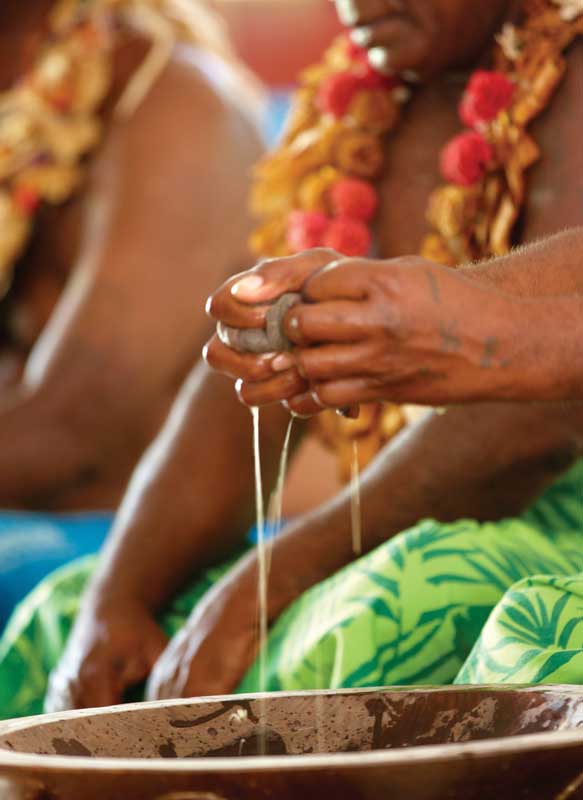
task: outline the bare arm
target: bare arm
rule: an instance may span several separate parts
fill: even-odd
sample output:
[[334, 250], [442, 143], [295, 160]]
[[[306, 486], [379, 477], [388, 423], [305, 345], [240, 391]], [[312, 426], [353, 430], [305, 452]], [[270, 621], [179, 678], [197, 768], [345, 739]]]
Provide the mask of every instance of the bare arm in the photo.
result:
[[24, 385], [0, 413], [0, 502], [13, 506], [68, 508], [114, 506], [138, 457], [155, 434], [207, 336], [208, 323], [203, 311], [205, 298], [216, 283], [245, 264], [248, 221], [244, 213], [249, 168], [261, 151], [254, 125], [222, 101], [193, 67], [174, 61], [130, 122], [114, 124], [95, 165], [79, 216], [83, 227], [80, 252], [66, 291], [28, 363]]
[[526, 298], [534, 298], [583, 295], [583, 228], [575, 227], [525, 247], [513, 251], [507, 256], [464, 268], [462, 272], [467, 276], [493, 288]]
[[[445, 522], [469, 517], [480, 520], [494, 520], [519, 514], [570, 465], [583, 446], [583, 411], [566, 413], [564, 409], [523, 406], [519, 416], [513, 406], [477, 405], [470, 408], [450, 409], [444, 416], [431, 412], [392, 442], [363, 474], [361, 480], [361, 505], [363, 517], [363, 548], [366, 553], [425, 517]], [[323, 507], [291, 523], [274, 545], [270, 578], [270, 616], [273, 620], [303, 591], [332, 574], [353, 560], [350, 503], [350, 490], [346, 489]], [[240, 567], [238, 589], [251, 608], [256, 587], [257, 565], [256, 554], [252, 553]]]
[[[110, 603], [112, 598], [130, 598], [155, 612], [196, 572], [232, 554], [255, 519], [251, 414], [236, 399], [231, 382], [211, 372], [201, 363], [193, 372], [182, 391], [166, 424], [135, 473], [102, 557], [100, 569], [93, 582], [91, 593], [95, 601]], [[262, 466], [266, 493], [273, 486], [288, 417], [280, 408], [274, 408], [262, 413], [260, 422]]]

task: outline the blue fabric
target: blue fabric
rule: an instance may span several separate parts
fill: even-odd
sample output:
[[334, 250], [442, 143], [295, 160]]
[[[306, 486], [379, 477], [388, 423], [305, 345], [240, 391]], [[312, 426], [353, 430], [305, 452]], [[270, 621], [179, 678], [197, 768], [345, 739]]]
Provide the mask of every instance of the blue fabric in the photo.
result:
[[[112, 523], [113, 515], [106, 513], [52, 514], [0, 511], [0, 634], [14, 608], [40, 581], [53, 571], [78, 558], [97, 553], [101, 549]], [[279, 138], [290, 107], [291, 91], [274, 91], [269, 94], [264, 130], [268, 144], [273, 147]], [[248, 540], [255, 545], [257, 539], [256, 528], [249, 531]], [[265, 538], [270, 538], [277, 532], [266, 526]]]
[[[76, 559], [99, 552], [107, 536], [113, 520], [113, 515], [106, 513], [53, 514], [9, 512], [0, 512], [0, 634], [14, 608], [44, 578], [55, 570]], [[265, 534], [266, 539], [272, 538], [278, 531], [272, 526], [266, 525]], [[249, 531], [248, 540], [253, 544], [257, 543], [257, 532], [255, 527]]]
[[[265, 541], [275, 538], [281, 531], [286, 524], [288, 520], [282, 520], [280, 526], [277, 526], [266, 522], [264, 532], [264, 537]], [[253, 526], [247, 534], [247, 538], [250, 543], [254, 545], [257, 544], [258, 536], [257, 531], [257, 527]]]
[[264, 125], [264, 133], [266, 138], [267, 144], [271, 147], [275, 146], [279, 140], [281, 134], [290, 108], [291, 100], [291, 90], [289, 91], [273, 91], [269, 93], [266, 118]]
[[56, 515], [36, 513], [0, 512], [0, 633], [15, 605], [19, 602], [49, 573], [75, 559], [99, 552], [110, 528], [113, 516], [106, 513], [68, 514]]

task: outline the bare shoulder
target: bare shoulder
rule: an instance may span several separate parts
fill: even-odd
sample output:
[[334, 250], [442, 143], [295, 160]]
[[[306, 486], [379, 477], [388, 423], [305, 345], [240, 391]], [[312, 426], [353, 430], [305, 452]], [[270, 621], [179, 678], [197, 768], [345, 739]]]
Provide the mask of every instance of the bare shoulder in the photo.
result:
[[146, 153], [148, 162], [163, 160], [167, 168], [170, 162], [181, 161], [183, 169], [211, 163], [217, 153], [234, 170], [239, 164], [244, 171], [261, 154], [260, 117], [260, 103], [257, 92], [249, 89], [244, 73], [238, 71], [237, 67], [196, 49], [184, 46], [177, 49], [173, 57], [132, 116], [128, 120], [112, 123], [109, 139], [122, 140], [127, 146], [128, 154], [135, 153], [137, 159]]
[[583, 148], [581, 144], [583, 136], [583, 39], [579, 38], [572, 46], [567, 56], [568, 68], [562, 84], [546, 111], [534, 126], [533, 133], [541, 149], [542, 158], [533, 170], [530, 179], [529, 194], [524, 239], [528, 241], [545, 236], [574, 225], [580, 225], [583, 212]]

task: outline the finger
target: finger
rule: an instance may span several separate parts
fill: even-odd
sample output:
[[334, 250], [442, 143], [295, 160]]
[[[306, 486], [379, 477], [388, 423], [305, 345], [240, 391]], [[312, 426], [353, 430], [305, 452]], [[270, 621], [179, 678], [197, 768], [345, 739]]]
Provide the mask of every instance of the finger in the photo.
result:
[[362, 377], [358, 378], [345, 379], [315, 384], [313, 388], [314, 397], [325, 407], [330, 408], [340, 408], [350, 405], [371, 402], [377, 400], [385, 399], [382, 389], [378, 384], [367, 378]]
[[367, 282], [371, 265], [377, 265], [383, 262], [376, 262], [366, 259], [351, 258], [339, 260], [331, 263], [318, 271], [305, 282], [302, 292], [306, 301], [317, 302], [339, 299], [356, 300], [365, 299], [368, 295]]
[[120, 676], [121, 686], [121, 691], [140, 683], [147, 678], [168, 644], [167, 638], [160, 631], [160, 636], [152, 639], [146, 644], [143, 650], [130, 658], [124, 663], [123, 670]]
[[284, 401], [282, 404], [288, 412], [295, 416], [303, 418], [309, 418], [323, 411], [321, 405], [316, 402], [311, 391], [309, 391]]
[[169, 645], [169, 639], [165, 634], [161, 628], [154, 634], [154, 632], [148, 639], [145, 650], [145, 657], [149, 672], [153, 669], [156, 664]]
[[219, 289], [208, 298], [205, 308], [207, 314], [218, 321], [235, 328], [260, 328], [264, 327], [269, 305], [247, 305], [240, 302], [231, 291], [239, 279], [249, 273], [242, 273], [225, 282]]
[[342, 23], [348, 27], [366, 24], [373, 22], [378, 19], [382, 19], [386, 16], [387, 11], [402, 12], [404, 8], [403, 0], [365, 0], [335, 0], [339, 17]]
[[326, 381], [367, 376], [374, 367], [377, 356], [376, 349], [368, 342], [349, 345], [324, 345], [312, 348], [299, 349], [295, 351], [298, 370], [302, 376], [311, 382]]
[[361, 302], [335, 301], [326, 303], [306, 304], [298, 304], [289, 311], [284, 320], [284, 331], [289, 339], [296, 344], [305, 345], [321, 342], [356, 342], [367, 337], [371, 328], [371, 318], [367, 305]]
[[73, 708], [78, 709], [103, 707], [117, 704], [122, 701], [123, 685], [107, 670], [103, 669], [99, 671], [99, 676], [95, 675], [91, 678], [81, 675], [76, 679], [70, 682], [69, 687], [70, 696], [73, 703]]
[[337, 260], [342, 257], [336, 252], [328, 249], [315, 249], [289, 257], [264, 261], [251, 271], [238, 277], [231, 290], [231, 294], [242, 303], [262, 303], [271, 302], [285, 293], [300, 290], [308, 277], [325, 265]]
[[295, 369], [279, 374], [267, 381], [259, 383], [250, 383], [238, 382], [236, 387], [239, 398], [242, 403], [250, 407], [267, 405], [282, 401], [303, 393], [307, 390], [308, 384]]
[[168, 699], [167, 696], [167, 681], [158, 675], [160, 668], [155, 668], [151, 673], [146, 685], [144, 696], [144, 699], [148, 701]]
[[46, 694], [44, 702], [44, 713], [58, 713], [75, 709], [74, 703], [70, 689], [70, 681], [66, 678], [57, 670], [50, 675]]
[[272, 362], [277, 354], [273, 353], [257, 355], [251, 354], [241, 354], [223, 344], [216, 334], [203, 349], [203, 358], [212, 368], [234, 379], [242, 379], [247, 382], [260, 382], [272, 378], [273, 374]]

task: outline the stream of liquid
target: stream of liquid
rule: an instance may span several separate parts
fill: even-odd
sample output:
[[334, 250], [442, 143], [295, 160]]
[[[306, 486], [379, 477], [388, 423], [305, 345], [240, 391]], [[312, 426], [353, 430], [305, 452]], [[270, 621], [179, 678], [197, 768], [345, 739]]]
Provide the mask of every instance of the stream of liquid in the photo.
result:
[[356, 556], [362, 555], [362, 524], [361, 509], [360, 484], [358, 442], [354, 439], [351, 468], [351, 516], [352, 538], [353, 551]]
[[[266, 535], [266, 520], [263, 489], [260, 446], [260, 418], [259, 409], [255, 407], [251, 409], [253, 425], [253, 443], [258, 563], [259, 660], [259, 691], [265, 694], [267, 687], [268, 590], [268, 583], [274, 535], [281, 529], [283, 496], [293, 424], [293, 416], [290, 419], [283, 444], [276, 484], [269, 503], [267, 518], [271, 534], [268, 543]], [[362, 555], [362, 532], [358, 443], [354, 440], [351, 467], [351, 519], [353, 552], [357, 556]], [[260, 714], [259, 755], [265, 755], [267, 751], [267, 701], [265, 697], [259, 702]], [[325, 752], [325, 743], [322, 728], [324, 696], [317, 696], [315, 701], [316, 711], [316, 729], [318, 752]], [[319, 681], [321, 687], [324, 683], [323, 677]]]
[[258, 591], [260, 647], [259, 660], [260, 671], [259, 676], [259, 687], [262, 692], [266, 684], [266, 661], [264, 644], [267, 638], [267, 567], [265, 539], [265, 517], [260, 448], [259, 429], [259, 409], [255, 407], [251, 409], [253, 421], [253, 441], [255, 484], [256, 518], [258, 558]]
[[291, 415], [287, 428], [281, 455], [275, 488], [271, 496], [268, 508], [268, 525], [270, 533], [269, 542], [267, 548], [267, 566], [268, 578], [270, 573], [272, 551], [275, 536], [279, 533], [282, 527], [283, 492], [284, 492], [289, 454], [289, 450], [294, 419]]
[[[266, 677], [267, 655], [266, 649], [268, 628], [267, 609], [267, 590], [268, 576], [265, 541], [265, 515], [260, 450], [259, 426], [260, 420], [258, 407], [253, 407], [251, 411], [253, 423], [253, 442], [255, 485], [256, 515], [258, 564], [258, 595], [259, 617], [259, 691], [264, 692], [266, 688]], [[266, 704], [264, 700], [260, 704], [261, 733], [259, 743], [259, 754], [264, 755], [266, 751]]]

